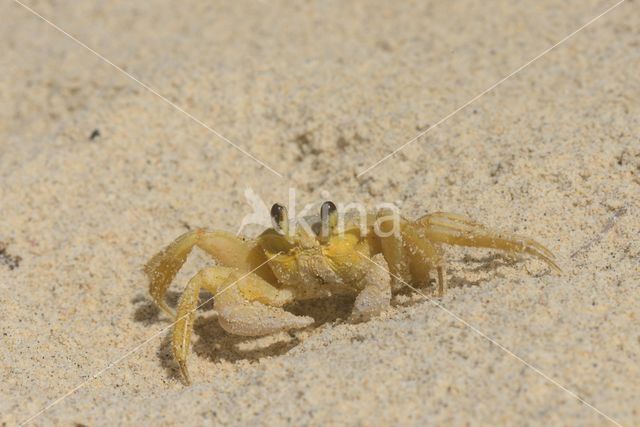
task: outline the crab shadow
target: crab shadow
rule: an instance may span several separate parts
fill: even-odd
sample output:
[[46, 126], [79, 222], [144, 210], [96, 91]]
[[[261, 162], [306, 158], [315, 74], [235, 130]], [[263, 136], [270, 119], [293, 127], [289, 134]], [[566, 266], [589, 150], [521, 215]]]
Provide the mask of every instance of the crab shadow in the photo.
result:
[[[465, 254], [458, 262], [466, 266], [460, 271], [475, 273], [474, 276], [481, 276], [473, 281], [460, 275], [453, 274], [449, 274], [446, 280], [448, 289], [478, 286], [495, 279], [504, 277], [504, 275], [496, 271], [502, 267], [514, 267], [522, 261], [501, 253], [497, 253], [479, 257], [477, 257]], [[436, 279], [431, 279], [428, 285], [413, 288], [406, 286], [393, 293], [392, 306], [397, 307], [407, 307], [422, 303], [425, 296], [430, 299], [437, 299], [436, 290]]]
[[[297, 331], [285, 332], [263, 337], [246, 337], [234, 335], [227, 332], [220, 326], [211, 301], [198, 309], [194, 325], [192, 353], [215, 362], [226, 361], [230, 362], [247, 361], [254, 362], [266, 357], [281, 356], [302, 342], [297, 336]], [[355, 297], [333, 296], [334, 297], [297, 302], [285, 307], [287, 311], [297, 315], [311, 316], [316, 321], [308, 329], [312, 329], [324, 324], [341, 322], [349, 316]], [[170, 324], [170, 319], [156, 307], [154, 303], [144, 296], [138, 296], [131, 301], [139, 305], [134, 314], [134, 320], [148, 326], [160, 323]], [[169, 329], [164, 335], [156, 354], [161, 364], [170, 376], [177, 379], [181, 378], [179, 369], [173, 358], [172, 351], [172, 329]], [[169, 306], [175, 309], [180, 294], [176, 292], [168, 292], [167, 299]], [[202, 292], [201, 300], [208, 300], [212, 295]]]
[[[198, 309], [194, 326], [192, 352], [213, 362], [227, 361], [232, 362], [245, 361], [256, 362], [263, 358], [283, 355], [301, 343], [296, 331], [285, 332], [263, 337], [245, 337], [229, 334], [218, 323], [217, 315], [213, 309], [213, 302], [209, 301]], [[285, 307], [287, 311], [297, 315], [305, 315], [313, 317], [315, 321], [308, 329], [316, 328], [326, 323], [340, 323], [349, 317], [355, 297], [346, 296], [332, 296], [334, 297], [296, 302]], [[471, 280], [455, 275], [448, 276], [448, 288], [478, 286], [496, 277], [496, 269], [505, 266], [515, 266], [519, 261], [499, 253], [481, 257], [464, 256], [459, 262], [472, 266], [463, 270], [482, 274], [482, 278]], [[132, 301], [137, 306], [133, 317], [135, 321], [150, 326], [162, 323], [170, 326], [171, 320], [145, 295], [137, 295]], [[428, 285], [418, 289], [423, 295], [418, 294], [411, 288], [405, 287], [395, 292], [392, 301], [392, 306], [397, 307], [410, 306], [424, 302], [423, 297], [435, 298], [435, 280]], [[170, 376], [177, 379], [182, 377], [172, 354], [172, 327], [165, 333], [156, 354], [161, 364]], [[166, 296], [168, 305], [175, 309], [181, 292], [169, 291]], [[200, 295], [202, 301], [210, 300], [211, 295], [204, 292]]]
[[460, 263], [476, 265], [474, 267], [465, 269], [468, 271], [477, 272], [493, 273], [500, 267], [514, 267], [523, 262], [522, 258], [500, 252], [495, 253], [479, 257], [468, 254], [466, 254], [460, 259]]

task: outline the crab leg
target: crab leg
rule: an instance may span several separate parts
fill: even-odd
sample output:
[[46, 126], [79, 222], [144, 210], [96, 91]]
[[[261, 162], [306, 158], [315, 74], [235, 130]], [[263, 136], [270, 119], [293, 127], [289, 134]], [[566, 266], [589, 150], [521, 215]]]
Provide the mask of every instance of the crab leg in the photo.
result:
[[174, 318], [174, 313], [167, 305], [165, 301], [165, 294], [170, 284], [195, 245], [208, 253], [219, 263], [225, 266], [238, 268], [243, 271], [252, 271], [257, 268], [255, 273], [271, 283], [276, 283], [275, 277], [267, 265], [259, 266], [267, 260], [263, 253], [255, 243], [245, 241], [229, 233], [217, 231], [213, 232], [198, 229], [183, 234], [156, 255], [145, 265], [144, 270], [149, 279], [149, 291], [156, 304]]
[[492, 248], [501, 250], [511, 253], [526, 253], [541, 259], [557, 272], [561, 274], [561, 270], [555, 262], [555, 257], [550, 251], [539, 243], [527, 237], [514, 234], [500, 232], [489, 229], [481, 224], [461, 215], [441, 212], [437, 212], [422, 217], [414, 222], [421, 227], [420, 233], [430, 241], [463, 246]]
[[431, 268], [435, 267], [437, 271], [438, 296], [443, 296], [446, 289], [446, 283], [444, 273], [444, 259], [443, 252], [440, 246], [433, 243], [428, 239], [424, 238], [414, 223], [407, 223], [403, 225], [402, 234], [408, 246], [408, 256], [410, 260], [410, 264], [412, 277], [414, 283], [424, 285], [429, 281], [429, 272]]
[[306, 327], [313, 323], [313, 318], [296, 316], [279, 308], [293, 299], [293, 293], [289, 290], [276, 288], [258, 276], [241, 272], [237, 269], [225, 267], [212, 267], [201, 270], [190, 280], [179, 302], [176, 322], [172, 338], [173, 353], [186, 382], [191, 383], [186, 363], [190, 348], [190, 343], [195, 317], [195, 311], [198, 306], [200, 289], [205, 289], [214, 295], [214, 308], [218, 313], [218, 321], [225, 330], [236, 335], [251, 336], [267, 335], [277, 331]]
[[[390, 220], [388, 221], [381, 221], [379, 225], [381, 232], [385, 234], [379, 238], [381, 251], [388, 265], [391, 276], [391, 286], [394, 291], [403, 287], [404, 282], [411, 282], [411, 274], [409, 261], [406, 257], [402, 233], [392, 233], [393, 228], [396, 224]], [[383, 211], [382, 215], [389, 215]]]

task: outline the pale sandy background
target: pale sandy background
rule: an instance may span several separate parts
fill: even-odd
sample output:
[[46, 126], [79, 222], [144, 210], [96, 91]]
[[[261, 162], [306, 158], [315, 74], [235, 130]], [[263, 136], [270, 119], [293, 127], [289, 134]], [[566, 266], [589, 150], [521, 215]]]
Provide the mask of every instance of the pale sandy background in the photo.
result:
[[[558, 254], [565, 276], [552, 276], [539, 261], [510, 262], [487, 251], [449, 251], [451, 290], [440, 303], [623, 425], [640, 424], [640, 138], [640, 13], [638, 1], [628, 1], [362, 178], [356, 174], [611, 6], [614, 1], [492, 1], [356, 2], [192, 1], [112, 2], [28, 1], [37, 11], [281, 173], [281, 180], [20, 6], [8, 0], [0, 3], [0, 422], [10, 426], [24, 420], [169, 324], [150, 304], [141, 267], [153, 253], [189, 227], [203, 226], [234, 231], [249, 208], [242, 192], [249, 186], [267, 202], [286, 201], [289, 186], [298, 189], [298, 203], [321, 201], [326, 190], [334, 201], [397, 202], [409, 217], [439, 209], [465, 213], [490, 225], [534, 236]], [[186, 388], [178, 379], [164, 333], [34, 420], [35, 425], [174, 423], [357, 425], [411, 424], [610, 425], [608, 420], [421, 297], [406, 292], [383, 317], [358, 326], [345, 323], [350, 301], [340, 300], [294, 308], [314, 314], [320, 325], [310, 330], [255, 340], [226, 336], [218, 326], [210, 306], [201, 311], [190, 365], [195, 384]], [[177, 279], [172, 298], [206, 259], [197, 253]], [[95, 128], [101, 136], [88, 139]]]

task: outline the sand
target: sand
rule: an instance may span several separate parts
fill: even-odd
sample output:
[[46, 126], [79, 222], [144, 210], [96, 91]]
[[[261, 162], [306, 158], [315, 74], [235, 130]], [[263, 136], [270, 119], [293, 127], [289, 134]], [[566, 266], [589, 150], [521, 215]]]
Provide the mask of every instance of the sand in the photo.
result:
[[[60, 397], [66, 396], [30, 422], [34, 425], [254, 424], [353, 425], [603, 425], [640, 423], [640, 139], [640, 58], [638, 1], [627, 1], [367, 173], [356, 175], [607, 9], [614, 1], [472, 2], [180, 2], [161, 0], [152, 3], [28, 1], [40, 14], [157, 92], [164, 100], [14, 2], [0, 4], [0, 332], [0, 425], [13, 425], [26, 420]], [[248, 187], [266, 203], [288, 203], [289, 188], [295, 189], [298, 205], [325, 201], [358, 202], [372, 209], [380, 202], [395, 202], [409, 218], [440, 209], [466, 214], [494, 227], [535, 237], [557, 253], [564, 275], [553, 275], [542, 263], [526, 258], [514, 262], [489, 251], [451, 248], [447, 253], [450, 290], [436, 305], [415, 292], [402, 292], [383, 316], [361, 324], [347, 323], [351, 300], [336, 299], [293, 307], [316, 317], [316, 328], [257, 339], [229, 336], [220, 329], [210, 304], [198, 311], [194, 350], [189, 360], [194, 385], [185, 387], [171, 358], [166, 329], [171, 322], [151, 304], [142, 267], [150, 256], [185, 230], [200, 226], [234, 232], [251, 209], [243, 194]], [[173, 304], [190, 276], [211, 262], [196, 251], [177, 278], [170, 296]], [[279, 177], [196, 122], [201, 121], [283, 176]]]

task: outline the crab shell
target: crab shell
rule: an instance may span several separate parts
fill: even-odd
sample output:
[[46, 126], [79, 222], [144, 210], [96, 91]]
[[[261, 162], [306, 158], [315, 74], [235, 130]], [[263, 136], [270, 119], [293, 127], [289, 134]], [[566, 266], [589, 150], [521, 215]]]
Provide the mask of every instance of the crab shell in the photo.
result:
[[369, 215], [361, 223], [354, 217], [347, 217], [344, 225], [333, 228], [325, 242], [320, 236], [321, 221], [319, 216], [304, 217], [302, 225], [295, 227], [295, 231], [287, 235], [271, 227], [260, 235], [257, 240], [269, 261], [269, 265], [279, 282], [296, 288], [299, 298], [317, 298], [329, 296], [333, 294], [346, 294], [355, 292], [361, 289], [360, 282], [372, 264], [363, 256], [370, 257], [380, 252], [380, 242], [373, 232], [375, 216]]

